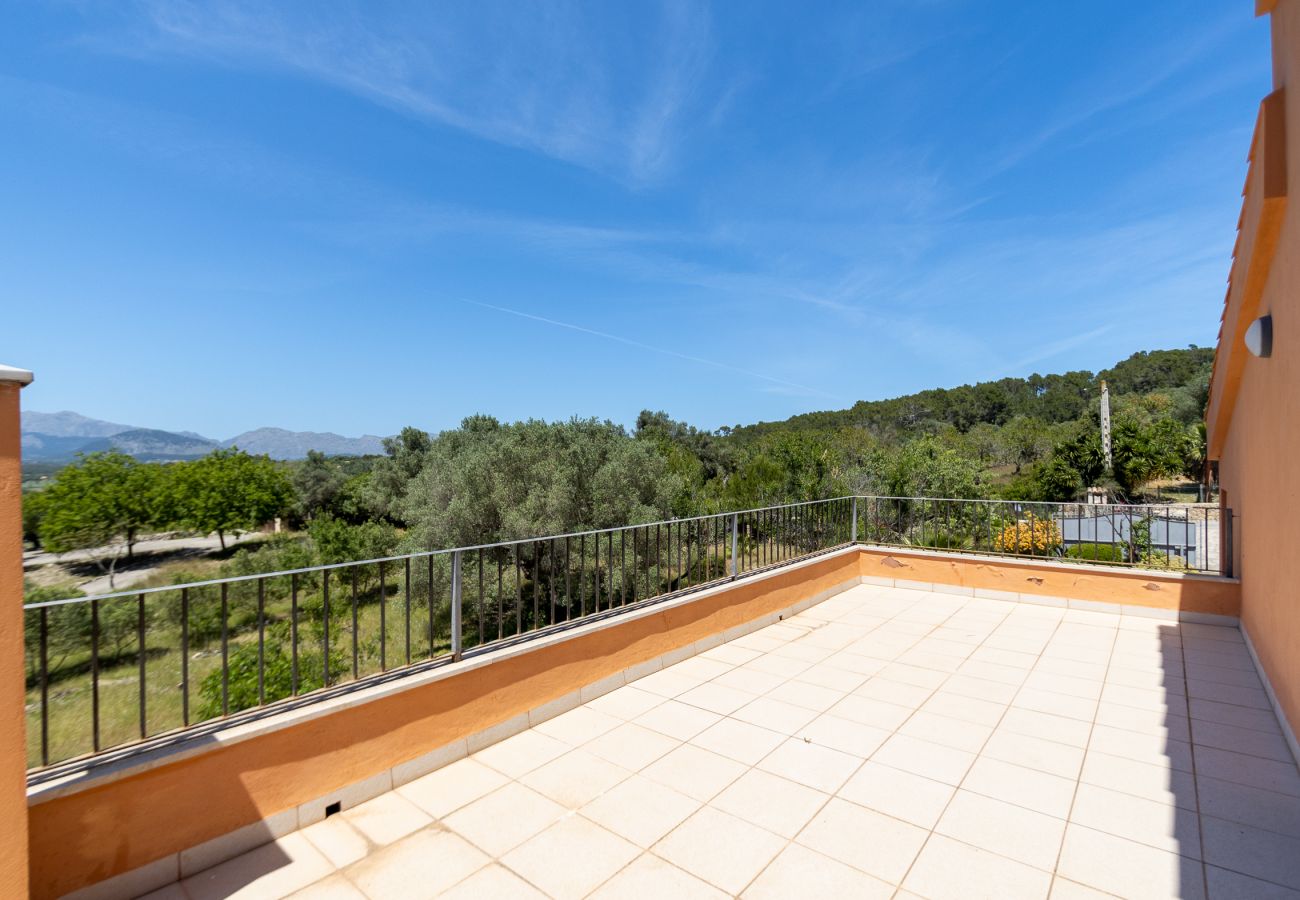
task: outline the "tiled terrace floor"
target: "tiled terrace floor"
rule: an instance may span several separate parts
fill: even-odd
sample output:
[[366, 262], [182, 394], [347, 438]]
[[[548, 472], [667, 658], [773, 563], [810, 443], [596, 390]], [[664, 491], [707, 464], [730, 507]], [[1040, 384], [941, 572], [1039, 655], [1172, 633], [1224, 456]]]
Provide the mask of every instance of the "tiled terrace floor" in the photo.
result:
[[1025, 605], [913, 590], [857, 587], [792, 618], [642, 679], [392, 792], [159, 892], [157, 897], [282, 896], [321, 898], [486, 897], [925, 897], [929, 898], [1300, 897], [1300, 779], [1238, 630]]

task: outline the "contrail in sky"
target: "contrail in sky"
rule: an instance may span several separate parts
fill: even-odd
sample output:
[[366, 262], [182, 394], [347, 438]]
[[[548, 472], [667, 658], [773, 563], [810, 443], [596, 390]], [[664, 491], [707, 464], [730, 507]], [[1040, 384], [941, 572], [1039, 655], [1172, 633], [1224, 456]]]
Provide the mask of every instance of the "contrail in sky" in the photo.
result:
[[786, 387], [838, 400], [845, 398], [815, 388], [724, 363], [646, 344], [617, 335], [513, 309], [471, 300], [461, 299], [464, 303], [530, 320], [595, 336], [647, 351], [660, 354], [733, 372]]

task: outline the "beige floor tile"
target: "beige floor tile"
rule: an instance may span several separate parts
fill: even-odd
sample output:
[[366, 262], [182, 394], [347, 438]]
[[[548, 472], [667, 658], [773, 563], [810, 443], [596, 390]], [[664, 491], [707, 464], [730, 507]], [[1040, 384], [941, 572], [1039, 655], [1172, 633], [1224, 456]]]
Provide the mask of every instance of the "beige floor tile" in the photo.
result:
[[684, 674], [676, 672], [671, 667], [638, 679], [633, 684], [637, 689], [654, 694], [666, 699], [675, 697], [698, 686], [704, 680], [696, 678], [689, 677]]
[[[353, 884], [341, 873], [337, 873], [290, 895], [291, 900], [368, 900], [363, 892]], [[141, 900], [162, 900], [162, 898], [155, 898], [151, 895]]]
[[343, 812], [340, 816], [374, 845], [385, 846], [431, 823], [433, 819], [412, 802], [395, 792], [388, 792]]
[[480, 900], [486, 898], [505, 900], [545, 900], [546, 895], [526, 882], [517, 875], [499, 864], [494, 863], [480, 869], [439, 896], [444, 900]]
[[959, 785], [975, 758], [975, 754], [906, 736], [900, 733], [893, 736], [873, 755], [872, 760], [896, 768], [952, 785]]
[[788, 740], [767, 756], [758, 764], [758, 768], [830, 794], [838, 789], [861, 764], [863, 759], [798, 738]]
[[867, 678], [879, 672], [888, 663], [881, 659], [852, 652], [844, 651], [832, 656], [819, 665], [838, 669], [862, 677], [860, 684]]
[[998, 730], [1037, 738], [1081, 749], [1086, 748], [1091, 732], [1091, 723], [1052, 714], [1011, 707], [998, 725]]
[[1241, 728], [1234, 726], [1196, 720], [1191, 723], [1192, 743], [1282, 762], [1294, 762], [1289, 745], [1281, 735]]
[[963, 789], [1062, 819], [1068, 816], [1076, 785], [1075, 781], [981, 756], [971, 767], [962, 785]]
[[796, 838], [797, 842], [892, 884], [898, 884], [925, 842], [927, 832], [915, 826], [834, 797]]
[[681, 741], [688, 740], [722, 718], [719, 714], [714, 713], [673, 700], [669, 700], [639, 716], [634, 720], [637, 724]]
[[727, 715], [754, 699], [754, 695], [745, 691], [710, 682], [683, 693], [676, 698], [681, 702], [723, 715]]
[[789, 703], [819, 713], [823, 712], [843, 698], [848, 692], [804, 682], [796, 679], [787, 682], [766, 694], [771, 699]]
[[1066, 825], [1063, 820], [967, 791], [958, 790], [935, 828], [936, 832], [979, 848], [1049, 872], [1055, 867]]
[[1197, 791], [1192, 773], [1174, 769], [1166, 762], [1162, 764], [1145, 763], [1090, 750], [1085, 757], [1080, 779], [1084, 783], [1166, 804], [1175, 805], [1193, 810], [1197, 809]]
[[942, 684], [945, 693], [1006, 705], [1010, 703], [1017, 690], [1017, 686], [959, 673], [951, 676]]
[[797, 737], [807, 739], [815, 744], [825, 746], [864, 759], [872, 755], [891, 734], [884, 729], [859, 723], [830, 714], [825, 714], [812, 721], [797, 732]]
[[968, 658], [959, 668], [957, 674], [961, 674], [1001, 683], [1018, 688], [1028, 676], [1030, 669], [1019, 666], [1011, 666], [1000, 663]]
[[1187, 682], [1187, 697], [1214, 701], [1263, 710], [1271, 709], [1266, 693], [1259, 687], [1242, 687], [1214, 682], [1197, 680], [1189, 678]]
[[1112, 900], [1116, 896], [1058, 876], [1053, 879], [1050, 895], [1051, 900]]
[[1098, 701], [1044, 690], [1022, 687], [1012, 704], [1014, 708], [1026, 709], [1048, 713], [1087, 722], [1095, 718]]
[[494, 856], [499, 856], [531, 837], [564, 816], [566, 811], [564, 807], [528, 788], [516, 783], [511, 783], [464, 807], [442, 821], [447, 827]]
[[556, 758], [572, 749], [570, 745], [532, 729], [528, 729], [478, 752], [469, 758], [486, 765], [512, 778], [516, 778]]
[[1071, 779], [1078, 779], [1085, 752], [1076, 747], [1000, 729], [992, 735], [981, 752], [985, 756]]
[[864, 697], [854, 694], [850, 694], [830, 709], [827, 714], [881, 729], [891, 733], [903, 724], [912, 713], [912, 709], [885, 702]]
[[1278, 885], [1258, 880], [1242, 874], [1213, 866], [1206, 866], [1207, 895], [1216, 900], [1300, 900], [1300, 892]]
[[852, 695], [881, 701], [913, 709], [918, 707], [926, 701], [934, 691], [930, 688], [926, 688], [887, 679], [881, 674], [877, 674], [854, 691]]
[[1288, 887], [1300, 891], [1300, 838], [1269, 832], [1247, 825], [1227, 821], [1204, 815], [1201, 820], [1206, 863]]
[[254, 898], [283, 897], [327, 877], [335, 871], [334, 866], [301, 833], [292, 833], [280, 839], [257, 848], [184, 880], [182, 884], [187, 895], [194, 900], [214, 900], [218, 898]]
[[570, 816], [559, 821], [502, 857], [500, 862], [552, 897], [563, 898], [582, 898], [638, 856], [641, 852], [638, 847], [581, 816]]
[[523, 776], [518, 782], [567, 808], [576, 809], [590, 802], [632, 774], [629, 770], [609, 762], [581, 749], [576, 749]]
[[785, 844], [785, 840], [756, 826], [715, 809], [706, 806], [677, 827], [653, 848], [654, 853], [692, 874], [729, 893], [737, 894], [772, 860]]
[[1201, 776], [1196, 779], [1198, 809], [1202, 814], [1244, 824], [1300, 839], [1300, 800], [1289, 795], [1264, 790], [1219, 779]]
[[838, 792], [838, 796], [926, 829], [932, 829], [956, 790], [953, 786], [874, 762], [868, 760]]
[[574, 747], [578, 747], [618, 726], [623, 720], [617, 717], [605, 714], [585, 706], [581, 706], [538, 724], [533, 730], [550, 737], [564, 742]]
[[1267, 732], [1276, 734], [1280, 732], [1276, 717], [1271, 710], [1260, 710], [1207, 700], [1191, 699], [1189, 702], [1190, 716], [1195, 719]]
[[716, 684], [745, 692], [754, 696], [760, 696], [784, 683], [788, 679], [784, 676], [776, 675], [754, 669], [747, 666], [741, 666], [715, 679]]
[[967, 752], [978, 753], [993, 732], [992, 727], [921, 710], [915, 713], [898, 730], [899, 734]]
[[904, 883], [905, 888], [933, 900], [1001, 900], [1012, 897], [1025, 900], [1047, 897], [1052, 877], [1049, 873], [937, 834], [932, 836], [916, 860]]
[[664, 860], [646, 852], [632, 862], [590, 895], [593, 900], [644, 900], [644, 898], [669, 897], [675, 900], [725, 900], [727, 894]]
[[788, 736], [793, 735], [818, 715], [816, 711], [764, 696], [753, 700], [732, 713], [732, 717]]
[[1191, 738], [1189, 720], [1183, 715], [1169, 709], [1146, 709], [1103, 701], [1098, 707], [1095, 722], [1100, 725], [1125, 730], [1160, 736], [1165, 738], [1188, 742]]
[[867, 675], [848, 671], [842, 668], [826, 663], [821, 663], [799, 674], [794, 680], [827, 688], [845, 694], [854, 690], [866, 681]]
[[430, 827], [407, 837], [348, 867], [344, 874], [369, 897], [387, 900], [424, 900], [451, 887], [490, 862], [489, 857], [457, 835]]
[[702, 802], [677, 791], [638, 775], [634, 775], [581, 809], [580, 813], [615, 833], [647, 849], [697, 810]]
[[685, 744], [644, 769], [641, 774], [651, 780], [667, 786], [700, 801], [708, 801], [742, 774], [746, 767], [742, 764], [701, 748]]
[[1272, 761], [1208, 747], [1195, 747], [1196, 774], [1220, 779], [1289, 795], [1300, 798], [1300, 776], [1295, 765]]
[[781, 852], [741, 895], [748, 900], [788, 900], [795, 897], [815, 897], [821, 900], [886, 900], [894, 894], [893, 886], [853, 868], [798, 844], [790, 844]]
[[509, 779], [500, 772], [480, 762], [475, 758], [466, 758], [453, 763], [397, 788], [396, 792], [436, 818], [440, 818], [506, 784]]
[[1206, 896], [1200, 861], [1070, 823], [1067, 828], [1057, 873], [1067, 879], [1119, 896], [1155, 900], [1169, 899], [1198, 900]]
[[364, 836], [350, 825], [341, 815], [335, 815], [302, 829], [300, 833], [337, 868], [342, 868], [364, 857], [370, 851], [370, 845]]
[[829, 795], [806, 786], [758, 769], [751, 769], [712, 800], [709, 805], [788, 839], [794, 837], [829, 799]]
[[784, 679], [788, 679], [812, 667], [812, 663], [774, 655], [769, 652], [739, 668], [752, 670], [778, 676]]
[[1006, 704], [963, 696], [940, 689], [921, 707], [923, 711], [990, 727], [996, 726], [1008, 709]]
[[894, 662], [887, 665], [878, 673], [878, 677], [891, 681], [931, 690], [936, 689], [948, 679], [949, 673], [901, 662]]
[[629, 685], [610, 692], [585, 704], [589, 708], [601, 713], [614, 716], [626, 720], [632, 720], [663, 702], [665, 698]]
[[717, 660], [733, 666], [740, 666], [761, 655], [760, 652], [739, 647], [732, 643], [726, 643], [700, 654], [700, 658]]
[[1185, 742], [1174, 740], [1155, 734], [1146, 734], [1118, 729], [1103, 725], [1094, 725], [1088, 749], [1117, 756], [1158, 765], [1166, 763], [1174, 768], [1185, 771], [1192, 771], [1192, 746]]
[[698, 679], [706, 682], [712, 680], [734, 668], [734, 665], [720, 660], [705, 657], [700, 654], [672, 665], [669, 670], [676, 674]]
[[747, 765], [755, 764], [787, 739], [785, 735], [732, 718], [724, 718], [691, 739], [690, 743]]
[[1174, 853], [1200, 858], [1200, 839], [1198, 818], [1195, 811], [1106, 789], [1089, 784], [1080, 784], [1070, 815], [1070, 820], [1081, 825]]
[[581, 749], [606, 761], [631, 771], [639, 770], [677, 747], [679, 742], [669, 737], [632, 722], [626, 722], [585, 744]]

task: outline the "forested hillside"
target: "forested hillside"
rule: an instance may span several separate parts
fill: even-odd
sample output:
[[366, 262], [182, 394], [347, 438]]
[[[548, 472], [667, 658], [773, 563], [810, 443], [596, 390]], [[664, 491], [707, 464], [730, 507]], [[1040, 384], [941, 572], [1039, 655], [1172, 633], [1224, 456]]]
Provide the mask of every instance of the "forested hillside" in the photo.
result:
[[[851, 494], [1069, 500], [1101, 484], [1119, 498], [1137, 500], [1154, 480], [1200, 476], [1204, 463], [1203, 411], [1213, 351], [1193, 348], [1136, 354], [1107, 370], [1009, 379], [856, 404], [847, 410], [812, 413], [784, 421], [707, 432], [653, 410], [640, 413], [634, 429], [596, 420], [503, 422], [482, 414], [435, 436], [411, 426], [384, 442], [384, 456], [333, 458], [313, 452], [303, 461], [281, 462], [224, 449], [192, 462], [145, 463], [115, 452], [89, 454], [25, 497], [24, 527], [29, 540], [59, 550], [117, 544], [126, 553], [139, 535], [173, 529], [222, 534], [252, 529], [276, 516], [312, 534], [313, 553], [336, 561], [392, 551], [471, 544]], [[1114, 471], [1104, 470], [1098, 421], [1101, 380], [1112, 387]]]

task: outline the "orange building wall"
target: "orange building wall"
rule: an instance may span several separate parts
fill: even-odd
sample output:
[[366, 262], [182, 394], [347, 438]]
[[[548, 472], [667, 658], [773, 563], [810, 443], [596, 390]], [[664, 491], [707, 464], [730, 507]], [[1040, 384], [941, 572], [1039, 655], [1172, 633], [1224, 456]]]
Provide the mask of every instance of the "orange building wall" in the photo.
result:
[[26, 783], [25, 686], [22, 599], [22, 561], [19, 384], [0, 381], [0, 897], [21, 898], [27, 894], [27, 856], [28, 852]]
[[[1300, 464], [1295, 460], [1300, 441], [1300, 248], [1300, 204], [1285, 205], [1275, 252], [1271, 257], [1255, 315], [1272, 314], [1274, 334], [1272, 358], [1256, 359], [1244, 351], [1242, 323], [1226, 318], [1216, 357], [1215, 392], [1236, 392], [1232, 398], [1210, 406], [1210, 432], [1228, 420], [1221, 446], [1210, 448], [1219, 461], [1220, 483], [1236, 515], [1237, 572], [1241, 581], [1242, 620], [1293, 732], [1300, 732], [1300, 565]], [[1272, 9], [1274, 88], [1284, 88], [1282, 103], [1285, 126], [1284, 167], [1277, 170], [1288, 182], [1300, 185], [1300, 2], [1280, 0]], [[1242, 359], [1237, 384], [1227, 384], [1225, 359]], [[1244, 245], [1234, 263], [1233, 280], [1242, 276]], [[1252, 224], [1243, 217], [1243, 234]]]

